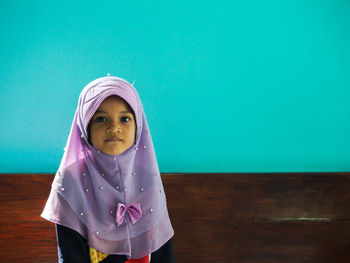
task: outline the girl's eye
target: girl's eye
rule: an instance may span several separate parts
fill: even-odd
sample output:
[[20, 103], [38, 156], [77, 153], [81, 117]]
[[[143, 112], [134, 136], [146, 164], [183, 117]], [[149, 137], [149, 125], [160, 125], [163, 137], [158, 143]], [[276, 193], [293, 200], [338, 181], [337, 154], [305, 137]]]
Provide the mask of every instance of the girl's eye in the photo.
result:
[[94, 120], [99, 123], [103, 123], [107, 121], [107, 118], [103, 117], [98, 117]]
[[121, 122], [126, 122], [130, 121], [130, 118], [126, 116], [125, 116], [121, 118]]

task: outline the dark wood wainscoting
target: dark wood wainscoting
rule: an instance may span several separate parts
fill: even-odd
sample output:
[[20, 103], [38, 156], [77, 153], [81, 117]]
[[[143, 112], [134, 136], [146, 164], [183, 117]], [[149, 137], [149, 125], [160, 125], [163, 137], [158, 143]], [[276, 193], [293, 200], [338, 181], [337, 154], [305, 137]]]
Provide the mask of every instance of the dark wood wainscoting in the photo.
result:
[[[195, 262], [201, 263], [238, 262], [236, 263], [312, 262], [319, 263], [350, 262], [350, 173], [296, 173], [218, 174], [162, 174], [163, 181], [167, 196], [169, 213], [175, 230], [174, 249], [177, 263]], [[48, 196], [53, 178], [53, 174], [0, 174], [0, 262], [52, 263], [57, 261], [57, 253], [54, 226], [40, 217], [41, 212]]]

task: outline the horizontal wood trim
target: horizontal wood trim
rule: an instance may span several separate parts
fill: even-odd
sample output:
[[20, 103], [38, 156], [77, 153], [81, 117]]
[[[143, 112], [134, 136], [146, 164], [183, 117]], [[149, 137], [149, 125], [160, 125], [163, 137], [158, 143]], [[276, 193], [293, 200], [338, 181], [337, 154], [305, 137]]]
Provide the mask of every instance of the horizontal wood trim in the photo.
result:
[[[350, 173], [274, 173], [240, 174], [228, 173], [174, 174], [161, 174], [167, 196], [168, 208], [172, 223], [175, 230], [174, 247], [177, 262], [325, 262], [347, 262], [350, 255]], [[53, 174], [0, 174], [0, 254], [1, 262], [57, 262], [57, 253], [54, 226], [40, 217], [43, 207], [48, 196], [53, 178]]]

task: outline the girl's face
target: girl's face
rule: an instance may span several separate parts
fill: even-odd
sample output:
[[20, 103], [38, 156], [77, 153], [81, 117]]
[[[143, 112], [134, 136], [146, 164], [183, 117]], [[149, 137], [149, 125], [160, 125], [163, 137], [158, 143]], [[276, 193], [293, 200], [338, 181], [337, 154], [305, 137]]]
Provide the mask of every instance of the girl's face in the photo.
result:
[[95, 148], [109, 155], [118, 155], [122, 153], [133, 145], [135, 138], [136, 125], [134, 116], [130, 107], [124, 100], [117, 96], [110, 96], [103, 101], [91, 119], [89, 124], [90, 130], [90, 141]]

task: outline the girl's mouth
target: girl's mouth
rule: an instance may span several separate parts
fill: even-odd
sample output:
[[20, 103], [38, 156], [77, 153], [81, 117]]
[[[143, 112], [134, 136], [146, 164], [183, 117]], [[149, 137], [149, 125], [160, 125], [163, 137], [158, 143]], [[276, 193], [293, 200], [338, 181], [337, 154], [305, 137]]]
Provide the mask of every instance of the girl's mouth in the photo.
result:
[[122, 140], [116, 137], [111, 138], [104, 140], [107, 142], [117, 142], [122, 141]]

